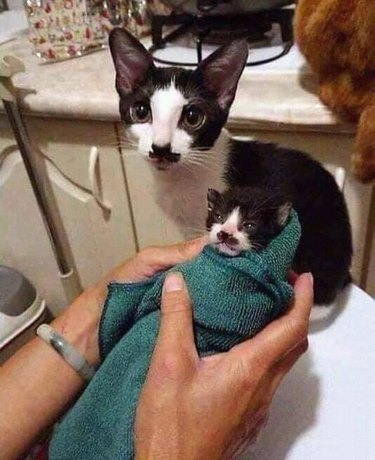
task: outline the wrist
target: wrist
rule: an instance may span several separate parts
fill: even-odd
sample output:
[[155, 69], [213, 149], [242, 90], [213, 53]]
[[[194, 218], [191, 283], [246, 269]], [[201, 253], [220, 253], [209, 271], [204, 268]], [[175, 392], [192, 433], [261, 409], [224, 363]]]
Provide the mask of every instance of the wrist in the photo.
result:
[[102, 309], [102, 305], [104, 301], [98, 293], [95, 287], [87, 290], [80, 295], [69, 307], [65, 309], [61, 315], [52, 322], [51, 326], [55, 329], [82, 354], [89, 364], [96, 367], [100, 362], [98, 342], [98, 337], [99, 323]]

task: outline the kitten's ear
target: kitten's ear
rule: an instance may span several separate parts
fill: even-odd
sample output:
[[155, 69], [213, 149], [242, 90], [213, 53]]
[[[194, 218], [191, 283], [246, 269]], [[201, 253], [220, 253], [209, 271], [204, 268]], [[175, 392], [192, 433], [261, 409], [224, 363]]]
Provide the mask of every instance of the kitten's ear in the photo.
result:
[[277, 211], [277, 221], [280, 226], [284, 226], [286, 223], [291, 211], [292, 205], [292, 203], [288, 202], [286, 202], [279, 207]]
[[206, 87], [216, 95], [219, 105], [224, 111], [228, 111], [234, 99], [239, 79], [242, 73], [248, 57], [248, 46], [246, 40], [235, 40], [230, 44], [220, 48], [210, 55], [200, 63], [197, 71], [202, 73], [204, 81]]
[[109, 38], [109, 45], [116, 71], [116, 88], [120, 96], [125, 96], [133, 91], [137, 82], [141, 82], [149, 70], [154, 66], [151, 54], [146, 49], [139, 41], [128, 32], [120, 28], [116, 28], [111, 31]]
[[209, 188], [208, 191], [207, 195], [208, 207], [212, 209], [214, 208], [218, 201], [221, 197], [221, 194], [217, 190]]

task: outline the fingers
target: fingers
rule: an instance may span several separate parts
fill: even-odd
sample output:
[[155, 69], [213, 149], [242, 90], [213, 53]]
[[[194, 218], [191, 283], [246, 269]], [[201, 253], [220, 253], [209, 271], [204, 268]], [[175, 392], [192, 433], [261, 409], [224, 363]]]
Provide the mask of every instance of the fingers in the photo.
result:
[[167, 268], [194, 258], [201, 252], [206, 243], [206, 237], [201, 237], [189, 241], [164, 247], [156, 247], [148, 248], [143, 251], [145, 262], [152, 266], [154, 270], [162, 270]]
[[198, 354], [194, 342], [193, 321], [192, 310], [187, 289], [181, 274], [177, 273], [173, 273], [168, 275], [165, 281], [163, 290], [161, 308], [161, 317], [159, 333], [155, 350], [155, 356], [162, 359], [171, 372], [178, 371], [184, 364], [188, 360], [193, 361], [198, 360]]
[[311, 274], [307, 273], [302, 275], [296, 280], [294, 288], [295, 295], [290, 307], [286, 314], [269, 324], [266, 328], [253, 338], [237, 346], [236, 351], [243, 359], [248, 362], [249, 366], [253, 366], [254, 360], [263, 366], [267, 369], [286, 355], [289, 351], [293, 349], [305, 340], [307, 336], [309, 316], [313, 302], [313, 280]]
[[291, 369], [302, 355], [307, 351], [308, 347], [308, 340], [306, 339], [300, 343], [293, 349], [283, 358], [276, 365], [273, 371], [274, 373], [274, 377], [272, 385], [273, 393], [277, 388], [283, 379], [286, 375]]
[[299, 274], [295, 272], [295, 271], [291, 269], [288, 274], [288, 280], [289, 284], [294, 285], [297, 280], [299, 276]]

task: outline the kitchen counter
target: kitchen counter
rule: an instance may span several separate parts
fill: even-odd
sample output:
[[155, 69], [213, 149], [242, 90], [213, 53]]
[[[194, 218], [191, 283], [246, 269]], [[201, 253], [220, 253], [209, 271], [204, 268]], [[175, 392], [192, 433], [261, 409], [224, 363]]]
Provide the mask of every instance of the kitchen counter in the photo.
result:
[[[15, 86], [20, 90], [20, 103], [23, 111], [37, 116], [73, 119], [119, 121], [118, 98], [114, 85], [114, 70], [109, 51], [104, 50], [75, 59], [57, 63], [42, 63], [32, 52], [32, 47], [25, 35], [0, 46], [0, 54], [13, 54], [22, 59], [27, 71], [14, 77]], [[295, 45], [288, 55], [270, 64], [246, 69], [240, 81], [237, 96], [230, 113], [229, 126], [248, 127], [276, 126], [278, 130], [292, 125], [304, 130], [338, 132], [354, 132], [354, 127], [341, 122], [321, 103], [316, 94], [316, 80]]]

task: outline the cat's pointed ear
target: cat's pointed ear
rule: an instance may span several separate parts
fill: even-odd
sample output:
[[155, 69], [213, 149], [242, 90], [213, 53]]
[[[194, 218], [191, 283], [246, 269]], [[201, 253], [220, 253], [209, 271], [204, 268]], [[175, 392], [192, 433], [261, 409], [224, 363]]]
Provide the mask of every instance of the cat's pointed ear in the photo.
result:
[[287, 220], [289, 217], [292, 207], [292, 203], [288, 202], [286, 202], [280, 206], [277, 211], [277, 221], [280, 226], [284, 226], [286, 224]]
[[148, 71], [154, 66], [151, 54], [146, 49], [139, 41], [128, 32], [120, 28], [116, 28], [111, 31], [109, 38], [109, 45], [116, 71], [116, 89], [121, 96], [125, 96], [133, 91], [136, 84], [144, 79]]
[[208, 191], [207, 195], [208, 207], [209, 209], [213, 209], [219, 200], [220, 200], [221, 196], [220, 192], [217, 191], [217, 190], [209, 188]]
[[239, 79], [246, 64], [248, 53], [248, 46], [246, 40], [236, 40], [229, 44], [220, 48], [210, 55], [200, 63], [197, 71], [202, 73], [204, 81], [206, 87], [216, 95], [219, 105], [224, 111], [228, 111], [234, 99]]

